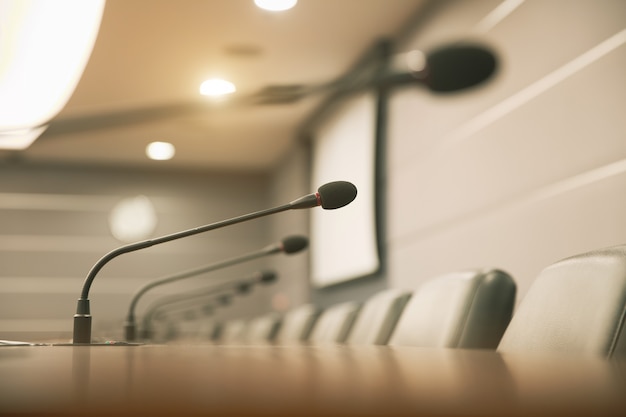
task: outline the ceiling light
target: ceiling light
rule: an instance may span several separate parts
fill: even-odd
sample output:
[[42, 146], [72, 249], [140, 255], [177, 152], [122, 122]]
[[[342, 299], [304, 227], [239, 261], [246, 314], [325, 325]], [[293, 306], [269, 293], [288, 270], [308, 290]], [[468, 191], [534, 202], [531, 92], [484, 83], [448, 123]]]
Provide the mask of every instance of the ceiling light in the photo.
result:
[[6, 132], [27, 129], [33, 130], [48, 123], [64, 107], [74, 90], [87, 63], [97, 36], [105, 4], [104, 0], [71, 0], [59, 1], [3, 0], [0, 4], [0, 27], [2, 31], [0, 38], [0, 49], [2, 53], [2, 65], [0, 65], [0, 132]]
[[293, 8], [296, 4], [298, 0], [255, 0], [255, 4], [259, 7], [266, 10], [273, 11], [282, 11], [287, 10]]
[[200, 92], [202, 95], [213, 96], [220, 96], [230, 94], [236, 91], [235, 85], [228, 81], [221, 79], [210, 79], [203, 82], [200, 87]]
[[174, 156], [175, 152], [175, 147], [171, 143], [165, 142], [151, 142], [146, 148], [146, 153], [149, 158], [155, 160], [169, 160]]
[[47, 125], [30, 129], [24, 129], [0, 132], [0, 149], [13, 150], [23, 150], [29, 147], [43, 132], [47, 127]]

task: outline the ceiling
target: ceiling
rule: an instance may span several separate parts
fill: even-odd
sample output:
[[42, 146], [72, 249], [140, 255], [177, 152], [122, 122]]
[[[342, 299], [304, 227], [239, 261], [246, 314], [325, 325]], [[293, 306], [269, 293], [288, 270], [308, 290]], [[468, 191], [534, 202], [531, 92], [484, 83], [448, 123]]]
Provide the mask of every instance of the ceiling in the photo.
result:
[[[356, 60], [378, 40], [398, 33], [424, 6], [425, 0], [300, 0], [294, 9], [276, 14], [259, 9], [250, 0], [108, 0], [97, 40], [88, 65], [72, 97], [44, 134], [27, 150], [10, 154], [19, 161], [120, 166], [150, 166], [235, 171], [264, 171], [272, 168], [292, 145], [298, 128], [321, 102], [322, 94], [316, 94], [290, 103], [276, 104], [261, 104], [250, 99], [268, 85], [313, 85], [327, 83], [346, 73]], [[200, 82], [215, 77], [229, 79], [237, 85], [238, 92], [226, 99], [216, 101], [198, 94]], [[170, 161], [151, 161], [145, 155], [145, 146], [152, 141], [167, 141], [176, 145], [176, 156]]]

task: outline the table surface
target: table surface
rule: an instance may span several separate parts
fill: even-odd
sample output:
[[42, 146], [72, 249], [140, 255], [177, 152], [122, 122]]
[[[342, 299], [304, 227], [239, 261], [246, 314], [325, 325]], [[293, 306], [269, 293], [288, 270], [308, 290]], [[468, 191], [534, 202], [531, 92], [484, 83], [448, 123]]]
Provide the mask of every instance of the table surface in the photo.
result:
[[533, 415], [605, 415], [626, 416], [626, 362], [582, 357], [499, 354], [493, 351], [374, 346], [221, 346], [181, 345], [106, 346], [0, 346], [0, 415], [83, 415], [87, 414], [144, 415], [287, 415], [296, 416], [319, 415], [498, 415], [524, 416]]

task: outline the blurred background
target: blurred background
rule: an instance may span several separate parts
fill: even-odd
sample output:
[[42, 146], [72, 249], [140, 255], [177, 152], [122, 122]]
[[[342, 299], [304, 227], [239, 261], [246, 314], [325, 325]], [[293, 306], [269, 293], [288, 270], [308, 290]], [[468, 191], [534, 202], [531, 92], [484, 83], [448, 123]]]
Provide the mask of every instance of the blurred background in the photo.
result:
[[[215, 313], [222, 319], [248, 317], [274, 310], [280, 312], [308, 302], [324, 306], [347, 300], [361, 301], [383, 288], [414, 288], [435, 275], [468, 268], [495, 267], [509, 272], [518, 284], [518, 303], [540, 270], [562, 258], [597, 248], [626, 243], [626, 76], [626, 1], [616, 0], [299, 0], [293, 9], [277, 12], [260, 9], [252, 0], [108, 0], [100, 3], [101, 20], [74, 89], [55, 114], [35, 127], [45, 127], [31, 144], [22, 148], [10, 145], [11, 111], [32, 105], [24, 96], [10, 97], [11, 40], [51, 37], [41, 23], [27, 28], [24, 9], [38, 2], [4, 2], [0, 78], [3, 85], [0, 163], [0, 339], [37, 340], [71, 337], [73, 313], [85, 277], [93, 264], [107, 252], [130, 242], [172, 233], [285, 203], [316, 190], [330, 160], [356, 185], [367, 212], [354, 215], [368, 223], [372, 263], [364, 270], [325, 280], [315, 278], [322, 248], [331, 246], [339, 258], [364, 258], [356, 249], [364, 239], [358, 232], [344, 232], [341, 245], [307, 210], [292, 211], [218, 230], [119, 257], [103, 268], [91, 289], [93, 334], [119, 339], [132, 293], [151, 280], [262, 248], [292, 234], [312, 237], [311, 250], [293, 255], [281, 254], [224, 269], [203, 277], [156, 289], [137, 308], [140, 316], [149, 302], [166, 295], [243, 277], [256, 270], [269, 267], [279, 274], [279, 282], [256, 290]], [[371, 76], [382, 70], [408, 71], [402, 62], [412, 50], [429, 51], [458, 42], [487, 46], [497, 58], [497, 71], [484, 83], [462, 91], [437, 93], [416, 82], [381, 90]], [[217, 78], [232, 81], [237, 91], [221, 98], [199, 94], [202, 81]], [[170, 160], [149, 159], [145, 150], [151, 142], [167, 142], [175, 148]], [[43, 60], [29, 68], [46, 73], [66, 61], [49, 49]], [[348, 136], [353, 141], [344, 146], [327, 146], [327, 138]], [[370, 168], [360, 180], [351, 177], [364, 164]]]

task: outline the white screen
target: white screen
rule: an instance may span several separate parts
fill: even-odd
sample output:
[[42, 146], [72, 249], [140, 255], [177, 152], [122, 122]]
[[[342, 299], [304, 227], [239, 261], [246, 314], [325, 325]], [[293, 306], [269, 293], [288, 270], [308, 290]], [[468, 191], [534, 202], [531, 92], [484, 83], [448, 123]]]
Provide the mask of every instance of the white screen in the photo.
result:
[[350, 98], [335, 108], [313, 132], [313, 154], [312, 177], [313, 190], [328, 182], [340, 180], [352, 182], [357, 188], [357, 197], [352, 203], [345, 207], [335, 210], [313, 210], [311, 222], [311, 278], [314, 286], [321, 287], [375, 273], [379, 267], [376, 231], [375, 196], [376, 99], [372, 93], [365, 93]]

